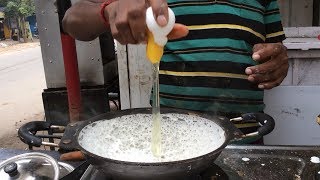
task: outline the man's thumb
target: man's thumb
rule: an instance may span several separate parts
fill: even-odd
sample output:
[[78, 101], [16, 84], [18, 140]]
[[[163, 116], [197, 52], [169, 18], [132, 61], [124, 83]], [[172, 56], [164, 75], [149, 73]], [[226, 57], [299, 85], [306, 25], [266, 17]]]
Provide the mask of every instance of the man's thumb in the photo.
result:
[[159, 26], [163, 26], [167, 25], [168, 21], [168, 6], [166, 0], [150, 0], [150, 5], [152, 8], [155, 19]]

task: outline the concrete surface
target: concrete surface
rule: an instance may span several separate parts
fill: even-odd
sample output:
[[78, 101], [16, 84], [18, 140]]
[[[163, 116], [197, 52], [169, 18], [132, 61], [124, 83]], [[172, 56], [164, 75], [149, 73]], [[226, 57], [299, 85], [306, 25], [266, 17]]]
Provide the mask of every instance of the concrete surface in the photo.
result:
[[16, 148], [23, 148], [27, 147], [17, 138], [17, 129], [23, 124], [29, 121], [39, 120], [43, 120], [44, 116], [44, 113], [41, 94], [46, 87], [43, 67], [40, 47], [39, 44], [33, 45], [31, 46], [26, 43], [25, 44], [14, 47], [9, 51], [1, 52], [0, 50], [0, 118], [1, 116], [0, 125], [0, 147], [7, 148], [7, 147]]

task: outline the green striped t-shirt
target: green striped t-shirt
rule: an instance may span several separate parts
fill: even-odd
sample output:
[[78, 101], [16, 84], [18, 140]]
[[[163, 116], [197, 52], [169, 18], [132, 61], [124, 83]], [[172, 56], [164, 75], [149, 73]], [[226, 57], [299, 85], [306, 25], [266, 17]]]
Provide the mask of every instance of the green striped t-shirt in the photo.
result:
[[245, 73], [246, 67], [256, 65], [252, 58], [252, 49], [253, 45], [258, 43], [281, 42], [285, 37], [281, 23], [277, 0], [168, 0], [169, 7], [173, 10], [176, 16], [176, 22], [188, 26], [189, 30], [188, 36], [182, 39], [171, 41], [167, 43], [163, 57], [160, 64], [160, 104], [164, 106], [185, 109], [208, 112], [224, 115], [233, 116], [248, 112], [260, 112], [264, 110], [263, 95], [263, 90], [258, 89], [256, 84], [249, 82]]

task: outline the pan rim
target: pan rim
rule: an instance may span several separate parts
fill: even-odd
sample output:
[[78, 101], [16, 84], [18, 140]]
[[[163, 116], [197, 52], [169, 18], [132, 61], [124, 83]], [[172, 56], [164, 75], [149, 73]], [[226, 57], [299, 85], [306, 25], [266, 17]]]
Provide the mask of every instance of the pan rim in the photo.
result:
[[[130, 109], [106, 113], [95, 117], [88, 120], [88, 122], [81, 125], [77, 132], [75, 137], [77, 145], [84, 154], [93, 158], [98, 159], [103, 161], [121, 165], [144, 166], [144, 167], [151, 166], [163, 166], [174, 165], [184, 163], [182, 164], [187, 164], [204, 159], [209, 159], [216, 156], [216, 155], [221, 153], [221, 152], [228, 144], [230, 140], [234, 138], [233, 134], [228, 128], [223, 125], [221, 121], [229, 120], [228, 118], [221, 116], [214, 116], [207, 114], [193, 111], [171, 108], [161, 108], [161, 113], [165, 114], [170, 113], [175, 113], [191, 115], [196, 115], [203, 118], [214, 121], [224, 132], [225, 140], [223, 144], [213, 151], [203, 155], [187, 159], [180, 160], [176, 161], [154, 162], [140, 162], [124, 161], [103, 157], [93, 153], [87, 150], [79, 144], [79, 135], [82, 130], [87, 126], [97, 121], [106, 120], [126, 115], [139, 114], [139, 112], [142, 114], [150, 114], [152, 108], [136, 108], [134, 109]], [[105, 116], [111, 117], [109, 118], [100, 118]]]

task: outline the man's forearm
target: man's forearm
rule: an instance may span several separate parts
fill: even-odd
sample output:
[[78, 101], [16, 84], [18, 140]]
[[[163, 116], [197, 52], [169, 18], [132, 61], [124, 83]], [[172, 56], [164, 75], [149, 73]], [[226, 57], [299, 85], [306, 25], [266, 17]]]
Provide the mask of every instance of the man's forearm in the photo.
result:
[[89, 41], [94, 39], [104, 32], [108, 30], [108, 29], [105, 25], [100, 16], [100, 4], [104, 1], [102, 0], [80, 0], [80, 1], [74, 4], [66, 13], [64, 17], [62, 22], [64, 31], [71, 35], [73, 37], [79, 40], [85, 41]]

